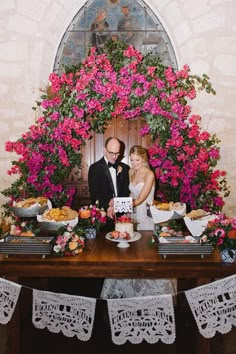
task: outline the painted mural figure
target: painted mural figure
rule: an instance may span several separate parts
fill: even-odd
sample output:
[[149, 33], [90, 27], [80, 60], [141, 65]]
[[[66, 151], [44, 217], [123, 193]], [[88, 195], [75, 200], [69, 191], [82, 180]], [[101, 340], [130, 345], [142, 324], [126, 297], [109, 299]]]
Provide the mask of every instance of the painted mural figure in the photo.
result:
[[75, 65], [81, 62], [86, 58], [89, 53], [91, 46], [97, 48], [97, 54], [103, 54], [105, 44], [110, 38], [114, 41], [120, 40], [124, 42], [128, 45], [133, 45], [136, 49], [142, 53], [152, 53], [160, 57], [164, 65], [169, 66], [173, 66], [176, 70], [178, 67], [173, 48], [166, 32], [156, 15], [145, 4], [145, 0], [88, 0], [85, 5], [81, 7], [63, 36], [56, 58], [54, 65], [54, 70], [60, 73], [64, 71], [64, 66]]
[[106, 19], [107, 17], [107, 13], [105, 9], [101, 9], [98, 13], [93, 22], [90, 29], [91, 31], [91, 44], [92, 46], [97, 48], [97, 50], [98, 54], [102, 54], [104, 51], [104, 47], [105, 43], [111, 36], [109, 30], [109, 24]]
[[120, 39], [128, 45], [133, 45], [136, 49], [140, 50], [140, 47], [142, 43], [142, 37], [140, 33], [140, 29], [137, 21], [135, 16], [131, 15], [129, 6], [126, 5], [121, 7], [121, 12], [122, 10], [123, 17], [118, 21], [117, 30], [120, 34]]

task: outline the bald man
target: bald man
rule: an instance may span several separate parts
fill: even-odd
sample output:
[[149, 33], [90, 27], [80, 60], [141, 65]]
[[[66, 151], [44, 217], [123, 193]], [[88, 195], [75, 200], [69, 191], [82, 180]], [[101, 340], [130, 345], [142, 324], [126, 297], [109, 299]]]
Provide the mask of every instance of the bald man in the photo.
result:
[[99, 203], [99, 207], [104, 208], [106, 211], [110, 205], [112, 205], [112, 199], [115, 197], [128, 197], [130, 193], [129, 188], [129, 174], [128, 176], [129, 167], [128, 165], [119, 161], [120, 156], [121, 144], [118, 139], [113, 137], [109, 137], [105, 142], [104, 151], [104, 156], [98, 161], [91, 165], [89, 169], [88, 178], [91, 201], [94, 205], [97, 200]]

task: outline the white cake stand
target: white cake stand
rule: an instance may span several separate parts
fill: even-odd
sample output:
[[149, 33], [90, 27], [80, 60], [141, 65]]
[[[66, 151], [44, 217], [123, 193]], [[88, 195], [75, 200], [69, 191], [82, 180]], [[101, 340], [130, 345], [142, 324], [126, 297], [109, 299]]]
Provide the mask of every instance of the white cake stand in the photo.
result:
[[115, 239], [111, 237], [111, 233], [106, 234], [105, 238], [109, 240], [110, 241], [118, 243], [117, 247], [122, 248], [126, 248], [130, 247], [130, 244], [128, 243], [133, 242], [139, 240], [141, 238], [141, 234], [137, 232], [134, 232], [134, 236], [130, 239], [129, 240], [121, 239]]
[[[116, 213], [132, 213], [133, 216], [133, 201], [132, 197], [115, 197], [114, 200], [114, 212], [116, 216]], [[121, 239], [114, 239], [110, 237], [110, 233], [107, 234], [106, 237], [108, 240], [119, 243], [118, 244], [117, 247], [122, 248], [126, 248], [130, 247], [129, 243], [132, 242], [139, 240], [141, 238], [141, 234], [134, 232], [134, 236], [130, 239], [129, 240]]]

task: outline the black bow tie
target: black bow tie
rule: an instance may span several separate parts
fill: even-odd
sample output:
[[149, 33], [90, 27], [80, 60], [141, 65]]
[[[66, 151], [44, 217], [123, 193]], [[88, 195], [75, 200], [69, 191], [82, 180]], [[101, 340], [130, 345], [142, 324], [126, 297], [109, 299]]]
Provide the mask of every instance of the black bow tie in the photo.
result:
[[109, 168], [114, 167], [112, 168], [117, 169], [117, 163], [112, 164], [111, 162], [108, 162], [108, 166]]

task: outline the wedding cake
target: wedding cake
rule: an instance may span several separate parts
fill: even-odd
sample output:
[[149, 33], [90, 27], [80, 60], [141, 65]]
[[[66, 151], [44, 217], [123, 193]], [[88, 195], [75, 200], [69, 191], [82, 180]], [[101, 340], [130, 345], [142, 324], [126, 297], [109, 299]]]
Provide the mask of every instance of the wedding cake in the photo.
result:
[[116, 223], [115, 224], [115, 231], [119, 232], [121, 235], [125, 233], [129, 233], [127, 234], [131, 237], [130, 238], [134, 237], [134, 225], [132, 219], [124, 215], [120, 217], [119, 217]]

